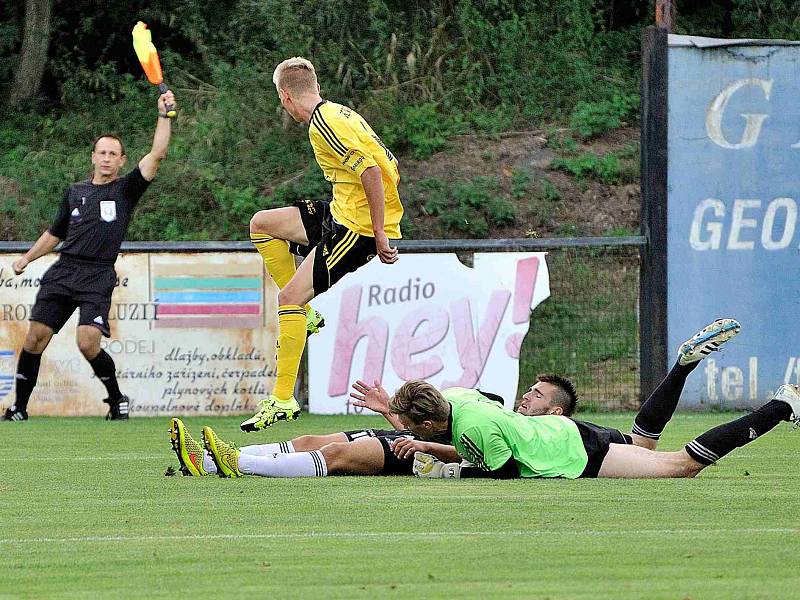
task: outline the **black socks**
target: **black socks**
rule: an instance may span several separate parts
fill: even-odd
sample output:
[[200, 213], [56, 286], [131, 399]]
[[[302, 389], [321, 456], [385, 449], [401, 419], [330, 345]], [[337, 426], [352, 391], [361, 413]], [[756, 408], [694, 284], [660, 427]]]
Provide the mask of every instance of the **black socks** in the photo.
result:
[[19, 357], [16, 376], [16, 395], [15, 406], [18, 411], [26, 411], [27, 406], [32, 392], [37, 382], [41, 361], [42, 355], [30, 353], [22, 349]]
[[788, 420], [792, 412], [791, 407], [785, 402], [778, 400], [771, 400], [770, 402], [751, 413], [731, 422], [718, 426], [699, 436], [685, 447], [686, 452], [696, 461], [705, 465], [713, 464], [736, 448], [743, 446], [771, 430], [780, 422]]
[[88, 361], [92, 368], [97, 378], [103, 383], [107, 390], [109, 399], [113, 403], [118, 402], [122, 396], [116, 378], [114, 360], [102, 349], [99, 354], [93, 359]]
[[665, 378], [642, 405], [641, 409], [635, 418], [631, 429], [632, 433], [655, 440], [659, 439], [665, 427], [675, 412], [688, 375], [702, 362], [698, 361], [687, 365], [675, 364]]

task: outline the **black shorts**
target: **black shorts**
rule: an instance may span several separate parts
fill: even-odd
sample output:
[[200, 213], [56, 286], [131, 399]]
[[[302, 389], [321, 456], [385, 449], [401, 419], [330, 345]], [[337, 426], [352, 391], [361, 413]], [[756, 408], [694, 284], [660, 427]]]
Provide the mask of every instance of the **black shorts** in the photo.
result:
[[578, 427], [588, 459], [587, 465], [579, 477], [586, 478], [593, 478], [597, 477], [603, 461], [609, 450], [610, 444], [632, 444], [633, 440], [630, 435], [623, 433], [616, 429], [599, 426], [588, 422], [573, 420]]
[[406, 459], [400, 459], [392, 452], [391, 445], [394, 441], [401, 438], [416, 439], [412, 432], [405, 430], [386, 430], [366, 429], [344, 432], [349, 442], [370, 437], [378, 439], [383, 446], [384, 456], [384, 465], [380, 475], [412, 475], [413, 459], [413, 455]]
[[111, 337], [108, 321], [112, 295], [116, 281], [116, 275], [113, 264], [90, 262], [63, 256], [45, 272], [29, 320], [43, 323], [58, 333], [76, 309], [80, 309], [79, 324], [97, 327], [105, 337]]
[[313, 269], [313, 282], [314, 294], [318, 295], [326, 291], [344, 276], [366, 264], [377, 254], [375, 238], [358, 234], [336, 221], [331, 213], [329, 202], [308, 200], [295, 202], [295, 206], [300, 210], [302, 220], [309, 242], [308, 246], [290, 242], [289, 247], [291, 253], [305, 257], [316, 247]]

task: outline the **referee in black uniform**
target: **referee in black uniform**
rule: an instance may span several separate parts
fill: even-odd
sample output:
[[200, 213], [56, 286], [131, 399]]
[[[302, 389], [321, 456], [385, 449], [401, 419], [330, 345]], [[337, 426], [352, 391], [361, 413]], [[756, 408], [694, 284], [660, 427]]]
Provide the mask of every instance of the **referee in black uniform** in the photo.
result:
[[63, 240], [59, 260], [48, 269], [42, 279], [17, 367], [15, 404], [4, 411], [2, 421], [23, 421], [28, 419], [27, 404], [37, 381], [43, 351], [77, 308], [81, 311], [77, 333], [77, 345], [98, 378], [106, 387], [109, 396], [103, 401], [109, 405], [108, 420], [128, 419], [129, 400], [120, 390], [116, 378], [114, 361], [100, 346], [101, 335], [110, 337], [108, 318], [116, 277], [114, 265], [135, 206], [155, 176], [161, 160], [166, 156], [172, 127], [166, 113], [166, 105], [175, 105], [173, 93], [169, 91], [158, 98], [159, 116], [151, 149], [127, 175], [120, 177], [119, 172], [127, 159], [123, 142], [114, 134], [103, 134], [95, 140], [91, 156], [93, 167], [93, 178], [71, 185], [66, 191], [53, 225], [41, 236], [24, 256], [13, 263], [15, 274], [20, 275], [29, 263], [50, 252]]

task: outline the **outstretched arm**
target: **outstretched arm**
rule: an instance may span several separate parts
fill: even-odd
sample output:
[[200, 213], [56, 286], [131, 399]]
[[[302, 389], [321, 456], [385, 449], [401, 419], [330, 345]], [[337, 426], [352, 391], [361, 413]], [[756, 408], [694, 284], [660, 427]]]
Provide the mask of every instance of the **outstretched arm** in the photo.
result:
[[159, 116], [154, 136], [152, 147], [149, 153], [141, 159], [138, 166], [144, 179], [151, 182], [155, 177], [160, 163], [166, 156], [171, 134], [171, 119], [166, 117], [166, 104], [175, 105], [175, 99], [172, 91], [168, 91], [159, 97], [158, 104]]
[[358, 379], [352, 386], [355, 391], [349, 395], [357, 401], [352, 403], [354, 406], [366, 408], [374, 412], [381, 414], [392, 426], [395, 430], [403, 430], [404, 428], [398, 417], [390, 413], [388, 404], [389, 400], [389, 396], [385, 389], [381, 386], [379, 381], [375, 380], [372, 387]]
[[51, 252], [60, 241], [60, 239], [46, 230], [29, 250], [20, 258], [13, 262], [12, 267], [16, 275], [22, 274], [29, 263]]

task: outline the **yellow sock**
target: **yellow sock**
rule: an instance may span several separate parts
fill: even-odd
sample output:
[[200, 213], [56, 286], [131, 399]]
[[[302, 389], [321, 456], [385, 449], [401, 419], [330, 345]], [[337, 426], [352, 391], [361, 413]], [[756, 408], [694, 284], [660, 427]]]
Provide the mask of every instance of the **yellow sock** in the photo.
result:
[[285, 305], [278, 308], [279, 326], [279, 332], [277, 348], [277, 374], [276, 383], [272, 392], [279, 400], [287, 400], [293, 396], [300, 361], [306, 342], [306, 313], [304, 308], [296, 305]]
[[289, 244], [285, 240], [275, 239], [268, 235], [264, 234], [251, 233], [250, 236], [251, 241], [262, 257], [267, 271], [275, 282], [279, 289], [283, 288], [293, 276], [296, 270], [295, 262], [293, 256], [289, 251]]

